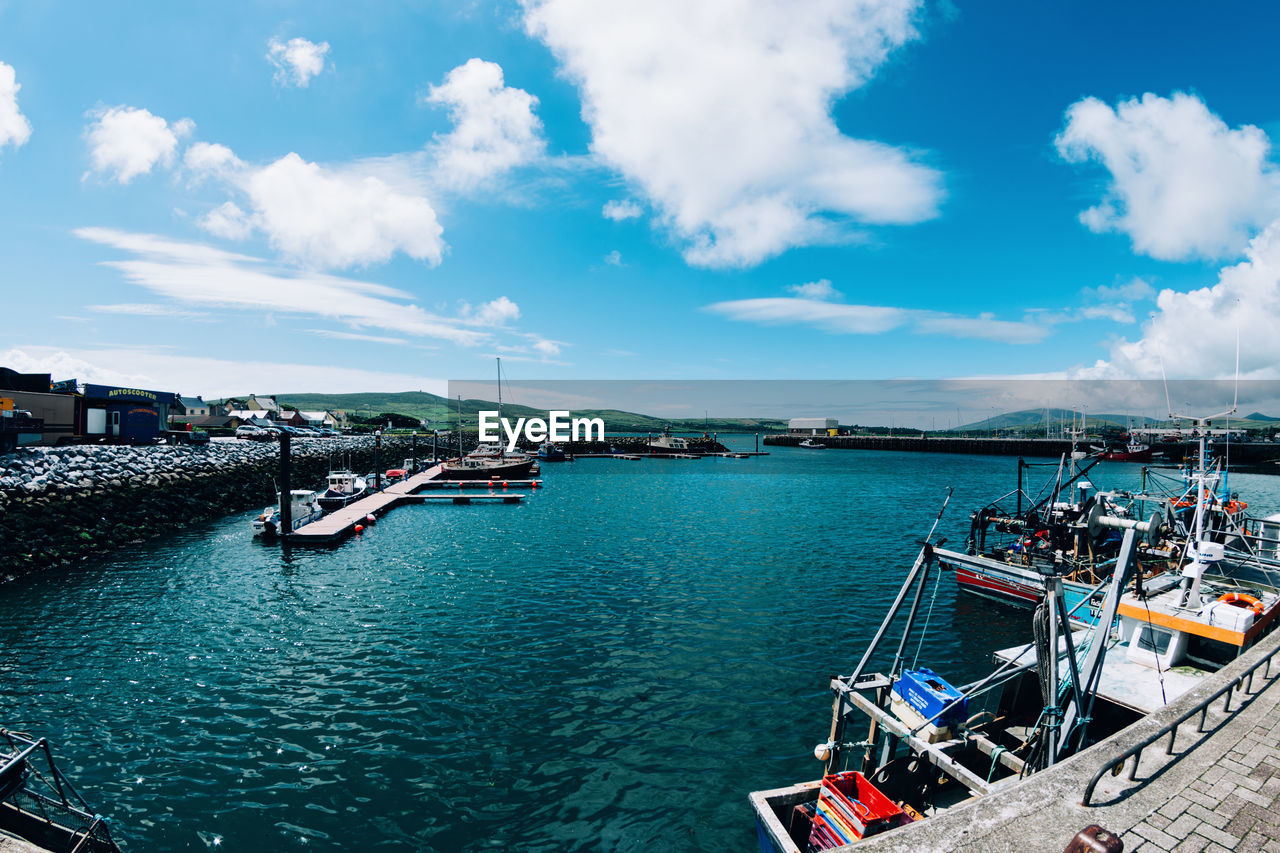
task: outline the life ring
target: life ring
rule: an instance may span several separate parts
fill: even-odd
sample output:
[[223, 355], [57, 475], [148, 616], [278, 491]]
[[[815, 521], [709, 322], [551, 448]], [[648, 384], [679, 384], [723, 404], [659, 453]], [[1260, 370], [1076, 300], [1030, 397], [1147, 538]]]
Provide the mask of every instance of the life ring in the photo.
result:
[[1257, 598], [1246, 593], [1228, 592], [1219, 597], [1217, 601], [1235, 606], [1250, 608], [1257, 615], [1261, 615], [1264, 609], [1262, 602]]

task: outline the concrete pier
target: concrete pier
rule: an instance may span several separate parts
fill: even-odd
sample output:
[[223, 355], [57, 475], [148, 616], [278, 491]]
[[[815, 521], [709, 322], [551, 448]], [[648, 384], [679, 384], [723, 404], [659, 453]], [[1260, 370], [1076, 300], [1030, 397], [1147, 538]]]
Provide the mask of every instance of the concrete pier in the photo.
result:
[[[1094, 823], [1123, 839], [1125, 853], [1167, 851], [1259, 851], [1280, 852], [1280, 653], [1280, 632], [1274, 632], [1249, 651], [1163, 709], [1055, 767], [1039, 773], [1014, 786], [940, 815], [841, 849], [859, 853], [957, 851], [1061, 853], [1078, 831]], [[1119, 776], [1104, 775], [1088, 806], [1081, 805], [1085, 789], [1098, 771], [1269, 656], [1275, 656], [1230, 694], [1229, 706], [1220, 698], [1209, 704], [1203, 733], [1199, 731], [1200, 714], [1179, 725], [1172, 756], [1165, 753], [1170, 739], [1165, 735], [1142, 751], [1135, 780], [1128, 779], [1134, 760], [1129, 759]]]

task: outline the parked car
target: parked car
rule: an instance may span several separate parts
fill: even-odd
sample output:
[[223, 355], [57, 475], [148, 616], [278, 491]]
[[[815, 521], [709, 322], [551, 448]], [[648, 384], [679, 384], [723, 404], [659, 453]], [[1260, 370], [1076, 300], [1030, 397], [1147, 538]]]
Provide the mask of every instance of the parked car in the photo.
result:
[[266, 430], [256, 426], [245, 424], [236, 428], [235, 433], [235, 437], [239, 439], [260, 440], [267, 440], [270, 436]]

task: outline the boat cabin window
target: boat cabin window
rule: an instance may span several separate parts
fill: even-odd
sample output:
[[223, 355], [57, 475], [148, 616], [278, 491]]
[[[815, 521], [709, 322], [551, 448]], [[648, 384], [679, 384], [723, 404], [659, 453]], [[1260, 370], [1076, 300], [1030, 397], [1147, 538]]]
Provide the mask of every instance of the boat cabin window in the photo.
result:
[[1168, 649], [1172, 634], [1149, 626], [1144, 630], [1140, 630], [1136, 639], [1139, 648], [1145, 651], [1153, 652], [1157, 655], [1163, 655]]

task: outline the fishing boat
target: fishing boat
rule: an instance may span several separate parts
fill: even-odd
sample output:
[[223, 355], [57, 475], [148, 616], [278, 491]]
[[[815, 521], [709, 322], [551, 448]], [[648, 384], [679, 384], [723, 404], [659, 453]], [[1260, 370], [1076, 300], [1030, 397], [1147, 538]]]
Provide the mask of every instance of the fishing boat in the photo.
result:
[[1144, 462], [1151, 461], [1153, 453], [1151, 445], [1130, 434], [1122, 441], [1115, 444], [1106, 444], [1102, 446], [1092, 446], [1092, 450], [1107, 461]]
[[692, 454], [693, 450], [689, 441], [685, 438], [672, 435], [669, 428], [665, 428], [660, 436], [648, 440], [647, 449], [652, 454], [677, 454], [685, 456]]
[[[324, 516], [318, 493], [312, 490], [290, 490], [289, 499], [292, 532], [310, 523]], [[250, 522], [254, 536], [273, 537], [282, 533], [283, 523], [281, 508], [277, 506], [267, 508]]]
[[812, 438], [799, 442], [798, 447], [810, 449], [825, 449], [827, 445], [814, 441]]
[[120, 853], [120, 848], [112, 838], [107, 820], [85, 801], [54, 762], [50, 745], [45, 738], [34, 738], [0, 728], [0, 849], [11, 849], [5, 840], [12, 836], [36, 847], [14, 844], [16, 850], [75, 851], [82, 853]]
[[[830, 678], [833, 699], [829, 735], [813, 752], [824, 765], [822, 778], [750, 794], [761, 853], [795, 853], [839, 847], [940, 815], [963, 803], [1005, 789], [1138, 722], [1182, 696], [1273, 628], [1280, 610], [1280, 573], [1264, 569], [1246, 580], [1210, 571], [1225, 556], [1222, 544], [1196, 539], [1189, 551], [1191, 562], [1144, 584], [1136, 555], [1140, 539], [1153, 539], [1152, 522], [1103, 513], [1090, 515], [1092, 527], [1119, 532], [1120, 540], [1110, 576], [1097, 585], [1098, 601], [1082, 624], [1073, 621], [1060, 572], [1041, 575], [1039, 602], [1031, 619], [1032, 643], [995, 651], [990, 674], [958, 687], [919, 661], [929, 618], [919, 605], [939, 555], [930, 532], [893, 603], [851, 675]], [[911, 601], [893, 661], [880, 673], [867, 666]], [[865, 720], [865, 738], [853, 727]], [[908, 665], [908, 650], [914, 648], [917, 658]]]
[[566, 461], [568, 457], [564, 450], [554, 443], [549, 441], [543, 443], [538, 450], [537, 455], [540, 460], [552, 462], [557, 461]]
[[325, 512], [331, 512], [365, 496], [368, 490], [368, 482], [366, 478], [358, 475], [349, 470], [330, 471], [327, 480], [327, 487], [325, 491], [318, 499], [320, 505]]
[[[462, 436], [459, 428], [458, 437], [458, 457], [441, 462], [440, 480], [498, 480], [521, 479], [531, 476], [538, 461], [525, 453], [510, 453], [499, 443], [478, 445], [471, 453], [464, 455], [462, 451]], [[499, 357], [498, 362], [498, 422], [502, 422], [502, 383], [501, 361]], [[461, 425], [462, 415], [461, 396], [458, 400], [458, 420]]]
[[[1180, 469], [1177, 478], [1166, 479], [1152, 469], [1143, 469], [1144, 487], [1137, 493], [1097, 490], [1084, 477], [1102, 457], [1077, 470], [1062, 460], [1048, 496], [1033, 502], [1022, 488], [1023, 472], [1032, 466], [1019, 459], [1019, 482], [1015, 492], [972, 513], [965, 551], [937, 550], [942, 566], [953, 571], [960, 589], [1010, 604], [1033, 607], [1041, 600], [1044, 573], [1061, 574], [1070, 606], [1092, 595], [1093, 586], [1110, 575], [1122, 540], [1119, 530], [1098, 520], [1107, 517], [1125, 518], [1131, 525], [1143, 522], [1148, 533], [1140, 539], [1134, 558], [1141, 568], [1140, 577], [1147, 579], [1182, 568], [1194, 542], [1222, 544], [1223, 556], [1214, 562], [1209, 574], [1230, 578], [1250, 575], [1260, 567], [1270, 572], [1280, 567], [1274, 542], [1277, 527], [1271, 518], [1249, 518], [1246, 504], [1228, 486], [1227, 473], [1219, 461], [1212, 459], [1203, 431], [1195, 464]], [[1006, 501], [1016, 495], [1016, 505], [1008, 508]]]

